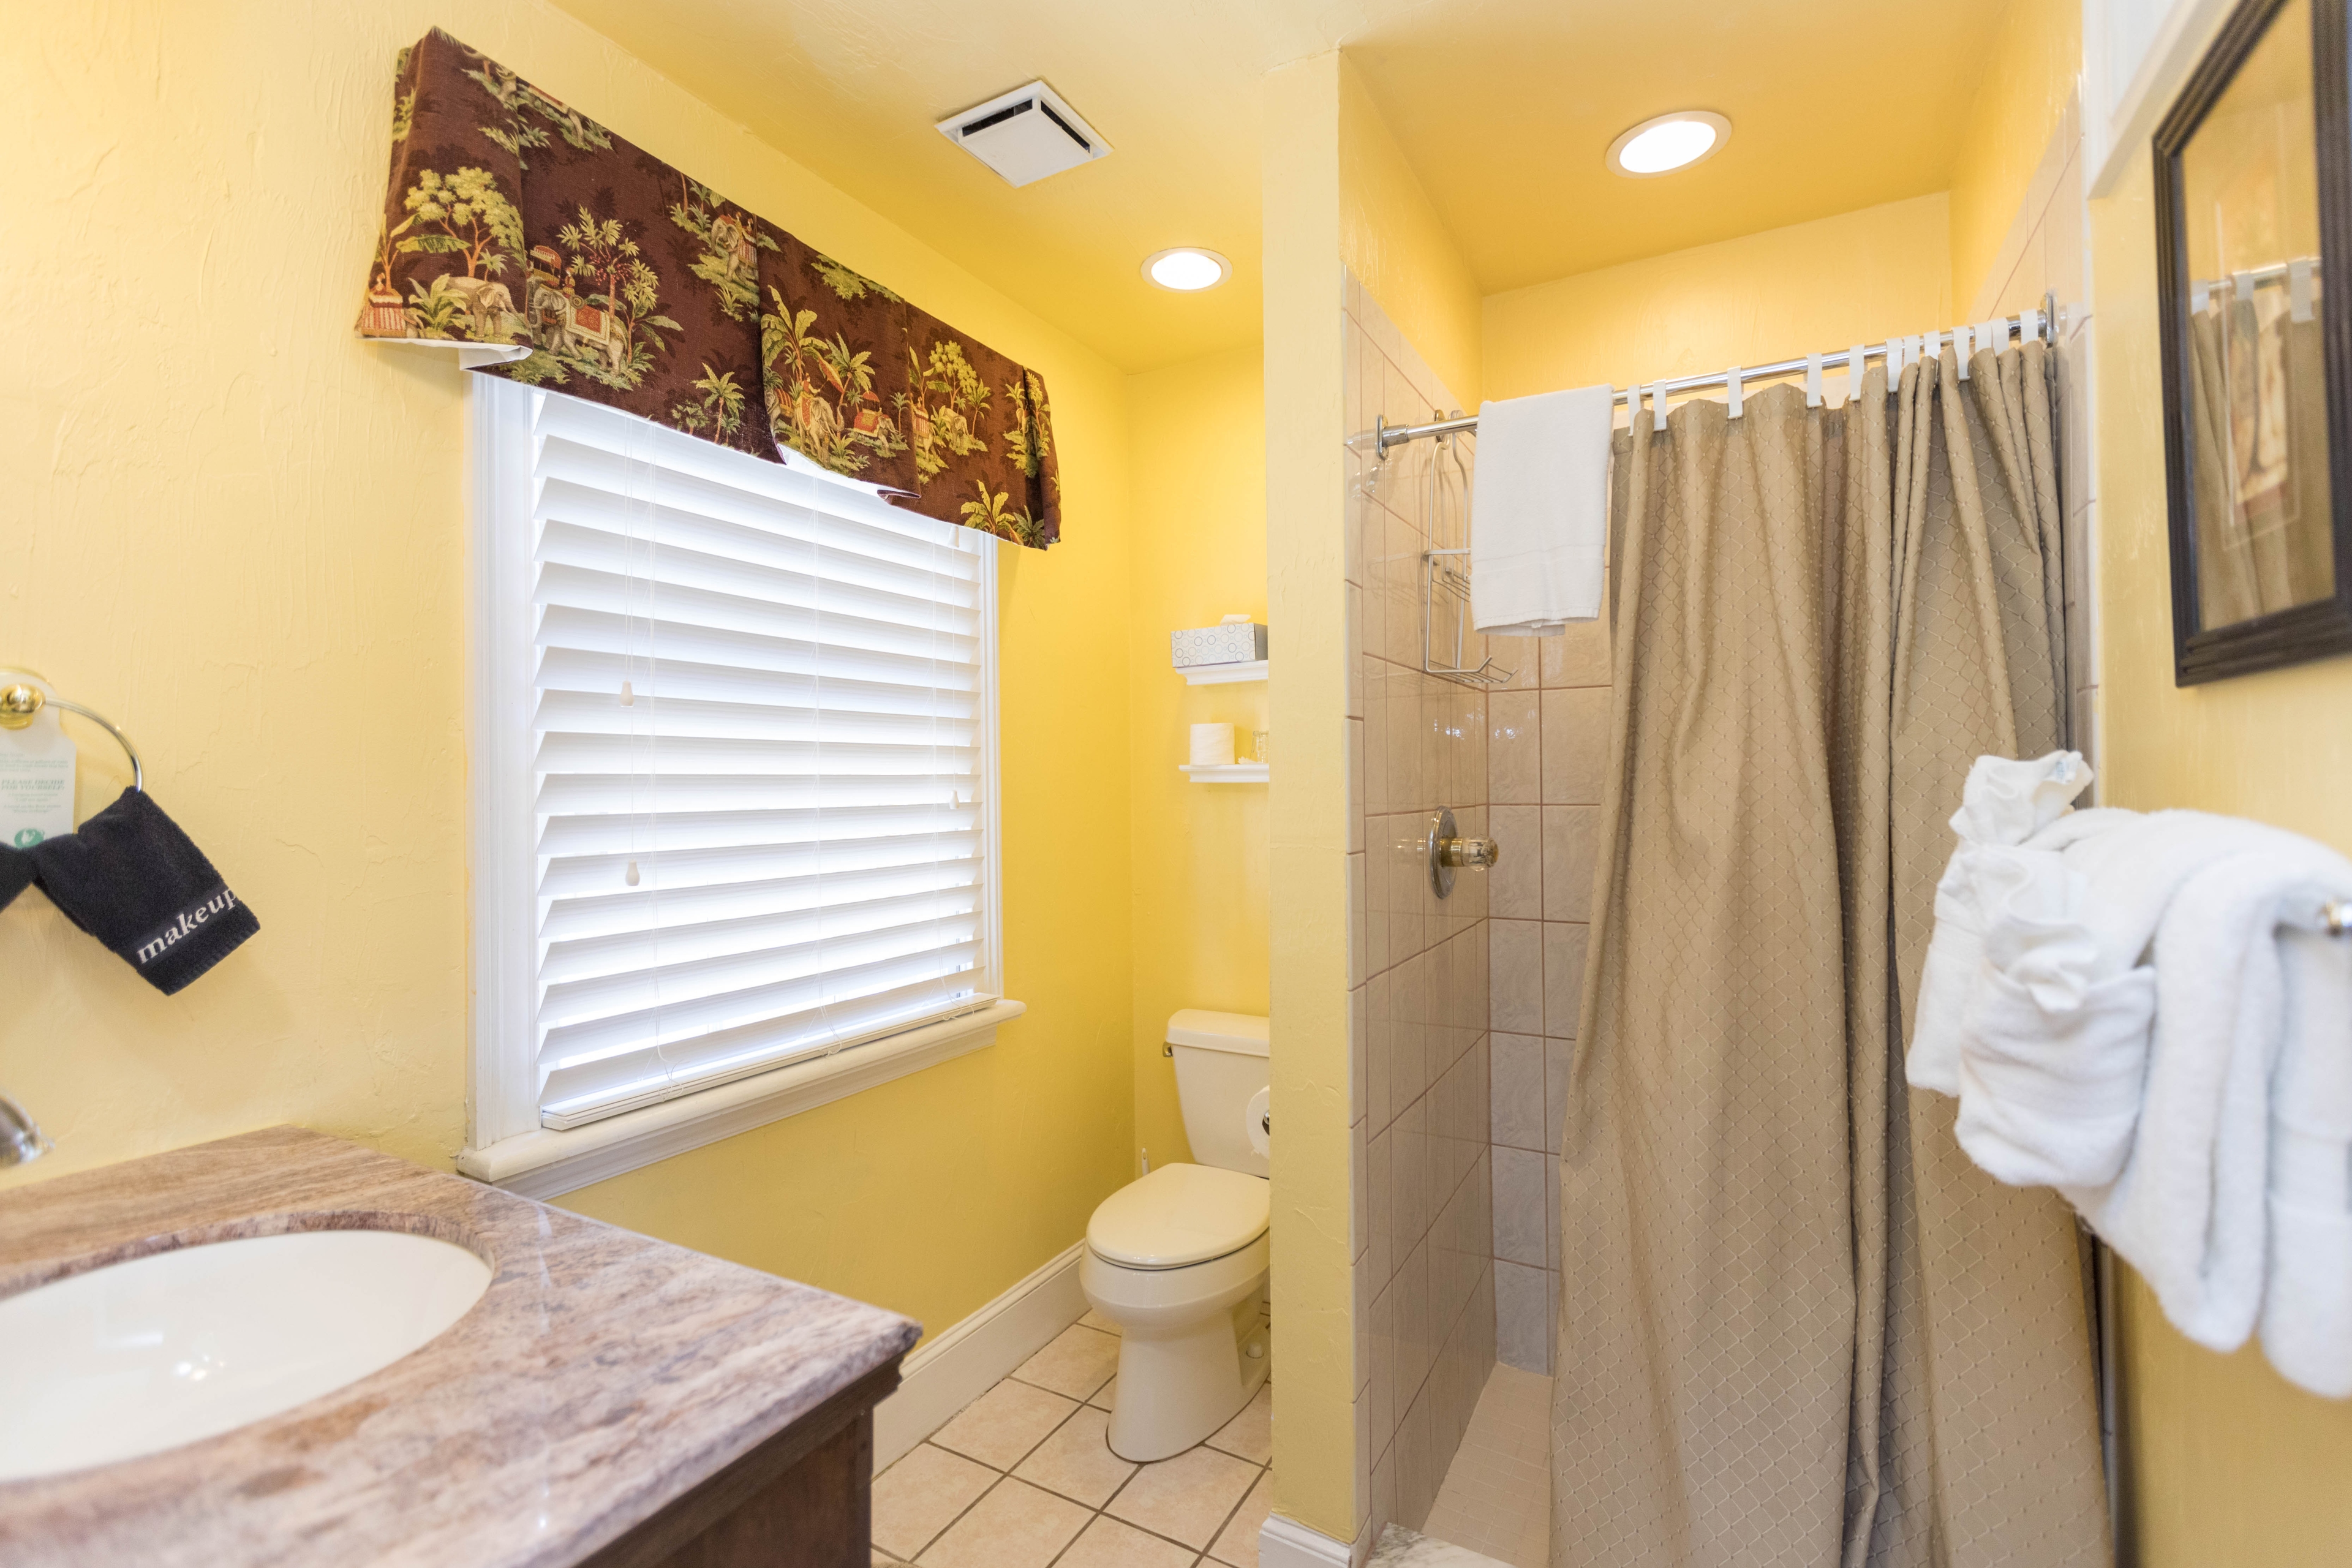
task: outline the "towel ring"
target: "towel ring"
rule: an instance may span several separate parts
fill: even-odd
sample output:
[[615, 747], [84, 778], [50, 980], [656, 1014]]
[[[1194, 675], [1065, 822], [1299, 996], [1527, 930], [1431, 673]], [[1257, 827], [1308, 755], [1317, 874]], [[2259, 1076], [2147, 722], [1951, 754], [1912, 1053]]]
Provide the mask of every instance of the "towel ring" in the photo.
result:
[[28, 727], [45, 706], [53, 706], [89, 720], [103, 728], [120, 745], [133, 769], [133, 789], [143, 793], [143, 768], [134, 746], [121, 729], [102, 715], [81, 704], [49, 696], [37, 686], [19, 681], [0, 688], [0, 730], [17, 731]]

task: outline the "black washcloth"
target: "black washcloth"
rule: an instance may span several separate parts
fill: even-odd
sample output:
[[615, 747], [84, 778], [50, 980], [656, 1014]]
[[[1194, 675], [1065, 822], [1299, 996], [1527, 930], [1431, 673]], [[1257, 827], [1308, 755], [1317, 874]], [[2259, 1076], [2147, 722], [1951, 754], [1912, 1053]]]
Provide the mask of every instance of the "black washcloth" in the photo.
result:
[[180, 828], [142, 791], [127, 788], [117, 800], [83, 823], [76, 832], [47, 838], [26, 852], [45, 892], [77, 926], [99, 939], [167, 995], [184, 988], [258, 930], [257, 921]]
[[11, 847], [0, 846], [0, 909], [5, 909], [19, 891], [35, 880], [36, 869], [30, 857]]

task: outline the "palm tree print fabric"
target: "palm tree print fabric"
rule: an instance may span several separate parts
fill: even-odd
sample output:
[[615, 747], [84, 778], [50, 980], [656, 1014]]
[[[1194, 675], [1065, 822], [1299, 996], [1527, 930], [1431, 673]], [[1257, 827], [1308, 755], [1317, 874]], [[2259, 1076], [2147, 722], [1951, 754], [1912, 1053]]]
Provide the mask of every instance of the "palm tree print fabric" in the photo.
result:
[[642, 151], [438, 29], [402, 55], [396, 70], [390, 181], [359, 330], [365, 336], [530, 345], [530, 357], [486, 372], [583, 396], [772, 461], [786, 447], [830, 470], [877, 485], [915, 511], [1043, 549], [1060, 537], [1059, 487], [1044, 379]]

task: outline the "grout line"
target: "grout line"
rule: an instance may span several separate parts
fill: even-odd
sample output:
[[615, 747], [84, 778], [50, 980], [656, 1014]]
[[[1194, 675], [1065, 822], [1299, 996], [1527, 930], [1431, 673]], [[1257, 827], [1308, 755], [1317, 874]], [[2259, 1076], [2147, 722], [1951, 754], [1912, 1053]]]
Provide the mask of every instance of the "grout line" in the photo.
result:
[[992, 1482], [968, 1504], [929, 1538], [915, 1552], [908, 1554], [905, 1561], [910, 1564], [914, 1563], [923, 1553], [938, 1543], [940, 1540], [974, 1509], [1001, 1484], [1009, 1478], [1003, 1472], [996, 1472], [997, 1479]]

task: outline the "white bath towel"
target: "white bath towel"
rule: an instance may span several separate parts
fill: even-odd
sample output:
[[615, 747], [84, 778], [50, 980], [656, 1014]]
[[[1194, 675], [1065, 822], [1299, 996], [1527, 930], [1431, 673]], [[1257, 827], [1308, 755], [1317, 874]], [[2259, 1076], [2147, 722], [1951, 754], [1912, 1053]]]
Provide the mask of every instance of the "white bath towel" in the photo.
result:
[[[2245, 1342], [2262, 1311], [2270, 1245], [2273, 1070], [2285, 1047], [2290, 1019], [2304, 1017], [2305, 998], [2291, 999], [2280, 926], [2314, 924], [2322, 903], [2352, 893], [2352, 864], [2325, 847], [2271, 829], [2290, 849], [2269, 846], [2220, 856], [2176, 885], [2153, 941], [2158, 1000], [2140, 1115], [2129, 1156], [2114, 1183], [2061, 1190], [2150, 1285], [2173, 1324], [2198, 1343], [2226, 1352]], [[2300, 1323], [2282, 1321], [2282, 1334], [2292, 1340]]]
[[1958, 842], [1935, 892], [1935, 923], [1925, 962], [1906, 1065], [1909, 1084], [1949, 1095], [1958, 1095], [1960, 1038], [1981, 967], [1984, 923], [1973, 879], [1978, 865], [1971, 853], [1981, 847], [2018, 847], [2069, 813], [2069, 802], [2092, 782], [2093, 773], [2079, 753], [2061, 751], [2028, 761], [1985, 755], [1973, 763], [1963, 789], [1963, 802], [1949, 822]]
[[1970, 775], [1973, 793], [1952, 821], [1960, 842], [1937, 891], [1937, 919], [1911, 1054], [1913, 1083], [1930, 1089], [1940, 1049], [1960, 1101], [1955, 1134], [1977, 1163], [2006, 1183], [2055, 1185], [2150, 1283], [2170, 1321], [2194, 1341], [2223, 1352], [2242, 1344], [2259, 1323], [2266, 1352], [2284, 1375], [2319, 1394], [2352, 1396], [2352, 942], [2316, 933], [2325, 903], [2352, 897], [2352, 861], [2313, 841], [2263, 824], [2193, 812], [2141, 814], [2105, 807], [2053, 816], [2029, 764], [2001, 764]]
[[2265, 1352], [2283, 1375], [2313, 1393], [2337, 1399], [2352, 1395], [2352, 941], [2297, 928], [2280, 932], [2287, 1015], [2280, 1057], [2273, 1080], [2270, 1204], [2271, 1237], [2261, 1327]]
[[2327, 853], [2323, 847], [2284, 830], [2246, 819], [2190, 811], [2171, 810], [2146, 814], [2068, 843], [2063, 852], [2068, 867], [2084, 876], [2088, 889], [2084, 917], [2100, 949], [2097, 974], [2116, 974], [2141, 961], [2174, 897], [2186, 880], [2219, 859], [2237, 854], [2272, 852], [2295, 858], [2307, 850]]
[[1559, 635], [1568, 620], [1597, 618], [1602, 600], [1613, 390], [1601, 385], [1481, 404], [1470, 546], [1473, 620], [1476, 631], [1489, 636]]

